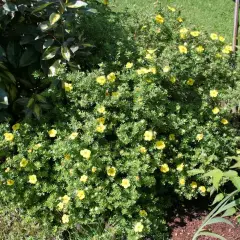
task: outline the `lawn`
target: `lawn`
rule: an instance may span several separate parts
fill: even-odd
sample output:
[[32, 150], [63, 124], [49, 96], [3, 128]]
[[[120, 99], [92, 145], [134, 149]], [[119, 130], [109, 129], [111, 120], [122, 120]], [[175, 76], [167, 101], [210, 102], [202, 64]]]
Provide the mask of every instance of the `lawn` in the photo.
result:
[[[187, 23], [201, 27], [206, 30], [210, 32], [216, 32], [226, 37], [227, 41], [231, 42], [232, 36], [233, 22], [234, 2], [230, 0], [207, 0], [203, 1], [189, 0], [162, 0], [158, 2], [161, 2], [164, 6], [168, 5], [176, 7], [182, 11], [182, 15], [186, 20]], [[120, 11], [127, 7], [127, 8], [132, 9], [136, 9], [139, 11], [149, 11], [153, 13], [155, 0], [111, 0], [111, 6], [115, 9]]]

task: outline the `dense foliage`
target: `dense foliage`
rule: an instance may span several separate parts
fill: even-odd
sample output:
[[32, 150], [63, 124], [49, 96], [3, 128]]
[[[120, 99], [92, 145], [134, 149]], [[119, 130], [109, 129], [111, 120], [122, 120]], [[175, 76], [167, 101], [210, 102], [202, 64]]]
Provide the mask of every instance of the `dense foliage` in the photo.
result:
[[[224, 91], [229, 87], [234, 88], [239, 72], [233, 64], [234, 60], [230, 46], [226, 45], [222, 36], [205, 33], [197, 29], [188, 29], [174, 8], [160, 9], [154, 17], [134, 15], [124, 19], [123, 32], [128, 32], [127, 38], [116, 39], [118, 48], [112, 47], [116, 36], [104, 35], [100, 32], [96, 34], [99, 44], [95, 50], [96, 58], [90, 57], [94, 61], [104, 60], [97, 69], [90, 71], [78, 71], [67, 73], [68, 66], [59, 64], [55, 73], [47, 78], [39, 73], [34, 75], [36, 81], [49, 81], [53, 84], [41, 94], [53, 103], [51, 111], [45, 113], [40, 122], [30, 119], [12, 124], [6, 123], [0, 125], [1, 186], [0, 193], [4, 204], [17, 207], [28, 217], [34, 217], [44, 226], [51, 227], [53, 235], [66, 230], [75, 231], [79, 226], [83, 228], [98, 224], [100, 218], [105, 226], [102, 237], [114, 236], [118, 238], [137, 239], [148, 235], [158, 240], [164, 236], [166, 228], [166, 210], [174, 203], [173, 197], [190, 199], [207, 195], [212, 183], [197, 174], [211, 170], [214, 166], [224, 171], [231, 163], [228, 157], [235, 154], [237, 146], [236, 130], [232, 126], [230, 110], [222, 101]], [[94, 39], [93, 32], [88, 24], [88, 35]], [[86, 19], [77, 20], [80, 26]], [[118, 16], [113, 14], [111, 18], [116, 20]]]

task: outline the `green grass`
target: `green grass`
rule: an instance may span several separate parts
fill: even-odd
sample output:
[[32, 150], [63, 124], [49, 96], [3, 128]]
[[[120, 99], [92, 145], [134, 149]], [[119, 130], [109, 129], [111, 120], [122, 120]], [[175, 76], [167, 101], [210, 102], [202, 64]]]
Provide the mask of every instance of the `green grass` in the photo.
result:
[[[161, 0], [157, 2], [161, 2], [163, 6], [169, 5], [181, 10], [182, 14], [181, 15], [186, 19], [186, 23], [202, 28], [210, 32], [215, 32], [220, 34], [226, 37], [227, 41], [231, 43], [232, 39], [233, 24], [234, 2], [231, 0]], [[148, 11], [152, 13], [154, 12], [154, 4], [157, 0], [110, 0], [111, 5], [113, 9], [120, 11], [126, 8], [133, 9], [144, 12]]]

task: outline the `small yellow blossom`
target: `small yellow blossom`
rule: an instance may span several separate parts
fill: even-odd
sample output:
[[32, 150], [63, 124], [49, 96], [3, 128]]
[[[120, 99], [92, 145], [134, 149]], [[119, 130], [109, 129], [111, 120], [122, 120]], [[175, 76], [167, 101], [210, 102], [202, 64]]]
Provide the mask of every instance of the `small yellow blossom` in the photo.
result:
[[186, 28], [181, 28], [180, 31], [181, 34], [186, 34], [188, 31], [188, 29]]
[[111, 73], [107, 75], [107, 79], [110, 80], [108, 81], [112, 83], [115, 82], [116, 78], [116, 76], [114, 72], [111, 72]]
[[134, 227], [134, 231], [137, 233], [142, 232], [144, 227], [142, 223], [141, 222], [137, 222]]
[[167, 7], [170, 11], [175, 12], [177, 10], [175, 8], [168, 6]]
[[105, 118], [103, 117], [99, 117], [101, 118], [97, 118], [97, 122], [101, 124], [104, 124], [105, 122]]
[[202, 53], [204, 50], [203, 46], [199, 45], [201, 46], [196, 47], [196, 51], [199, 53]]
[[194, 181], [192, 181], [190, 185], [191, 185], [191, 188], [196, 189], [197, 187], [197, 183]]
[[112, 92], [112, 97], [118, 97], [119, 96], [119, 92]]
[[186, 39], [187, 35], [183, 33], [180, 33], [180, 38], [182, 39]]
[[179, 52], [183, 54], [187, 54], [188, 51], [186, 47], [182, 45], [180, 45], [179, 47], [178, 45]]
[[228, 124], [228, 120], [223, 118], [221, 121], [221, 123], [225, 125]]
[[216, 58], [222, 58], [222, 54], [218, 53], [216, 54]]
[[180, 178], [179, 181], [179, 185], [184, 186], [186, 181], [185, 182], [185, 178]]
[[69, 137], [69, 139], [74, 140], [78, 135], [78, 133], [76, 132], [75, 132], [71, 133], [71, 135]]
[[30, 175], [29, 178], [29, 183], [34, 184], [36, 184], [37, 180], [37, 179], [36, 175]]
[[200, 34], [200, 32], [198, 31], [193, 31], [189, 33], [194, 37], [198, 37]]
[[10, 179], [7, 180], [7, 185], [10, 186], [12, 186], [14, 184], [14, 180]]
[[54, 129], [52, 129], [48, 131], [49, 137], [53, 138], [56, 137], [57, 133], [58, 132]]
[[96, 78], [97, 83], [101, 85], [104, 85], [106, 82], [106, 77], [104, 76], [100, 76]]
[[201, 141], [203, 139], [204, 135], [201, 133], [199, 134], [197, 134], [196, 139], [197, 141]]
[[140, 179], [140, 177], [139, 176], [135, 176], [136, 181], [139, 181]]
[[144, 139], [145, 141], [149, 141], [153, 140], [154, 135], [153, 131], [149, 130], [151, 131], [145, 131], [144, 135]]
[[110, 176], [114, 177], [116, 174], [116, 168], [114, 167], [107, 167], [107, 175]]
[[102, 114], [105, 114], [106, 112], [105, 107], [103, 106], [101, 106], [97, 108], [97, 111]]
[[210, 33], [210, 38], [213, 40], [218, 40], [218, 35], [214, 33], [212, 33], [211, 35]]
[[220, 108], [216, 107], [212, 109], [213, 114], [218, 114], [220, 110], [218, 109]]
[[28, 162], [29, 161], [25, 158], [21, 158], [23, 159], [20, 161], [20, 167], [24, 167], [23, 168], [27, 166]]
[[70, 160], [71, 158], [70, 154], [65, 154], [64, 157], [65, 160]]
[[179, 172], [183, 171], [184, 165], [182, 162], [181, 164], [177, 165], [177, 169], [176, 167], [177, 171], [179, 171]]
[[81, 200], [83, 200], [85, 197], [85, 192], [82, 190], [78, 190], [77, 193], [77, 197]]
[[165, 173], [169, 172], [169, 168], [168, 164], [164, 164], [160, 166], [160, 170], [161, 172]]
[[68, 204], [70, 200], [70, 197], [68, 195], [64, 195], [62, 198], [62, 202], [65, 204]]
[[129, 62], [128, 62], [125, 67], [128, 69], [129, 69], [133, 67], [133, 63]]
[[64, 224], [69, 222], [69, 215], [65, 214], [63, 214], [62, 219], [62, 221]]
[[217, 97], [218, 93], [218, 91], [214, 89], [215, 90], [210, 90], [210, 97]]
[[161, 24], [164, 23], [164, 19], [159, 13], [155, 18], [156, 22]]
[[98, 170], [97, 169], [96, 167], [92, 167], [92, 173], [94, 173]]
[[169, 139], [170, 141], [174, 141], [175, 139], [175, 134], [169, 134]]
[[160, 150], [163, 150], [166, 146], [164, 142], [165, 141], [157, 141], [155, 145], [156, 148]]
[[146, 217], [148, 215], [146, 211], [145, 210], [141, 210], [140, 209], [139, 214], [141, 217]]
[[180, 17], [178, 17], [177, 20], [180, 24], [181, 23], [183, 22], [183, 19]]
[[126, 189], [126, 188], [130, 187], [130, 181], [127, 179], [123, 179], [121, 185], [122, 186]]
[[170, 82], [172, 82], [174, 84], [176, 81], [176, 77], [172, 76], [170, 78]]
[[143, 154], [147, 152], [147, 149], [145, 147], [141, 146], [139, 150], [141, 154], [142, 153]]
[[149, 73], [149, 70], [145, 68], [141, 67], [143, 68], [138, 69], [137, 72], [138, 75], [141, 75]]
[[20, 127], [20, 123], [17, 123], [12, 126], [13, 131], [15, 131], [19, 129]]
[[201, 193], [205, 193], [206, 191], [206, 190], [205, 186], [201, 186], [198, 188]]
[[187, 85], [192, 86], [193, 86], [193, 85], [195, 81], [196, 80], [194, 80], [191, 78], [190, 77], [187, 81]]
[[37, 145], [36, 143], [33, 147], [33, 150], [37, 150], [38, 149], [43, 145], [39, 143]]
[[166, 66], [163, 68], [163, 72], [166, 73], [170, 71], [170, 67], [168, 66]]
[[218, 40], [219, 38], [219, 41], [224, 42], [225, 40], [226, 39], [222, 36], [219, 36]]
[[15, 136], [11, 133], [4, 133], [5, 140], [8, 141], [13, 141], [14, 137]]
[[100, 124], [96, 127], [96, 131], [100, 133], [103, 133], [106, 128], [106, 126], [102, 124]]
[[60, 212], [63, 208], [64, 206], [64, 205], [61, 201], [60, 203], [57, 204], [57, 207]]
[[224, 47], [222, 51], [224, 54], [228, 54], [232, 52], [233, 51], [232, 46], [228, 45]]
[[68, 92], [72, 91], [73, 87], [72, 84], [66, 83], [66, 81], [64, 84], [64, 88], [66, 92]]
[[148, 53], [149, 54], [146, 54], [145, 58], [149, 60], [152, 60], [154, 56]]
[[150, 54], [154, 54], [157, 49], [149, 49], [146, 51]]
[[80, 179], [80, 181], [86, 183], [88, 179], [88, 176], [86, 175], [82, 175]]
[[84, 149], [80, 151], [80, 155], [84, 158], [86, 159], [90, 159], [91, 153], [91, 151], [87, 149]]

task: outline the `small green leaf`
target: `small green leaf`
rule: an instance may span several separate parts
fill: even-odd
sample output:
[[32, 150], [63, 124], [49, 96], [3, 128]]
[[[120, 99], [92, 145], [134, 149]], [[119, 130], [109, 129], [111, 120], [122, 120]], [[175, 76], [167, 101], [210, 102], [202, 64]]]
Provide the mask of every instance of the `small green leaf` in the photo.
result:
[[37, 104], [35, 104], [34, 107], [33, 111], [34, 115], [38, 118], [36, 119], [40, 119], [41, 115], [41, 109], [39, 105]]
[[233, 207], [228, 209], [227, 209], [223, 215], [221, 216], [224, 217], [231, 216], [235, 214], [236, 213], [236, 209]]
[[39, 102], [43, 103], [47, 103], [47, 101], [45, 97], [39, 94], [36, 94], [36, 98]]
[[236, 171], [230, 170], [226, 172], [224, 172], [224, 176], [229, 178], [238, 176], [238, 173]]
[[234, 177], [230, 178], [230, 179], [236, 188], [240, 191], [240, 177], [236, 176], [238, 177]]
[[212, 178], [213, 185], [217, 190], [219, 186], [219, 184], [223, 176], [223, 172], [219, 169], [215, 169], [213, 170], [212, 170], [209, 172], [203, 175], [205, 177], [211, 176], [213, 179]]
[[59, 47], [48, 47], [44, 52], [42, 58], [42, 60], [48, 60], [54, 58], [56, 54], [59, 49]]
[[40, 11], [52, 4], [53, 4], [53, 2], [49, 2], [44, 4], [43, 4], [37, 7], [31, 12], [32, 14]]
[[50, 25], [54, 25], [61, 17], [61, 15], [57, 13], [52, 13], [49, 18], [50, 24]]
[[64, 59], [68, 61], [70, 60], [71, 55], [69, 50], [66, 46], [62, 46], [61, 48], [61, 52]]
[[87, 3], [79, 0], [74, 0], [76, 1], [70, 1], [67, 5], [68, 8], [78, 8], [87, 6]]
[[203, 169], [195, 169], [187, 171], [189, 177], [190, 176], [194, 176], [198, 174], [201, 174], [205, 172]]
[[221, 201], [224, 197], [223, 193], [220, 193], [215, 196], [217, 197], [215, 197], [213, 202], [212, 205], [216, 204], [216, 203]]
[[48, 76], [51, 77], [58, 75], [57, 74], [57, 69], [60, 68], [61, 60], [56, 60], [52, 66], [50, 66]]
[[30, 98], [27, 104], [27, 108], [30, 108], [33, 104], [34, 102], [34, 98]]

